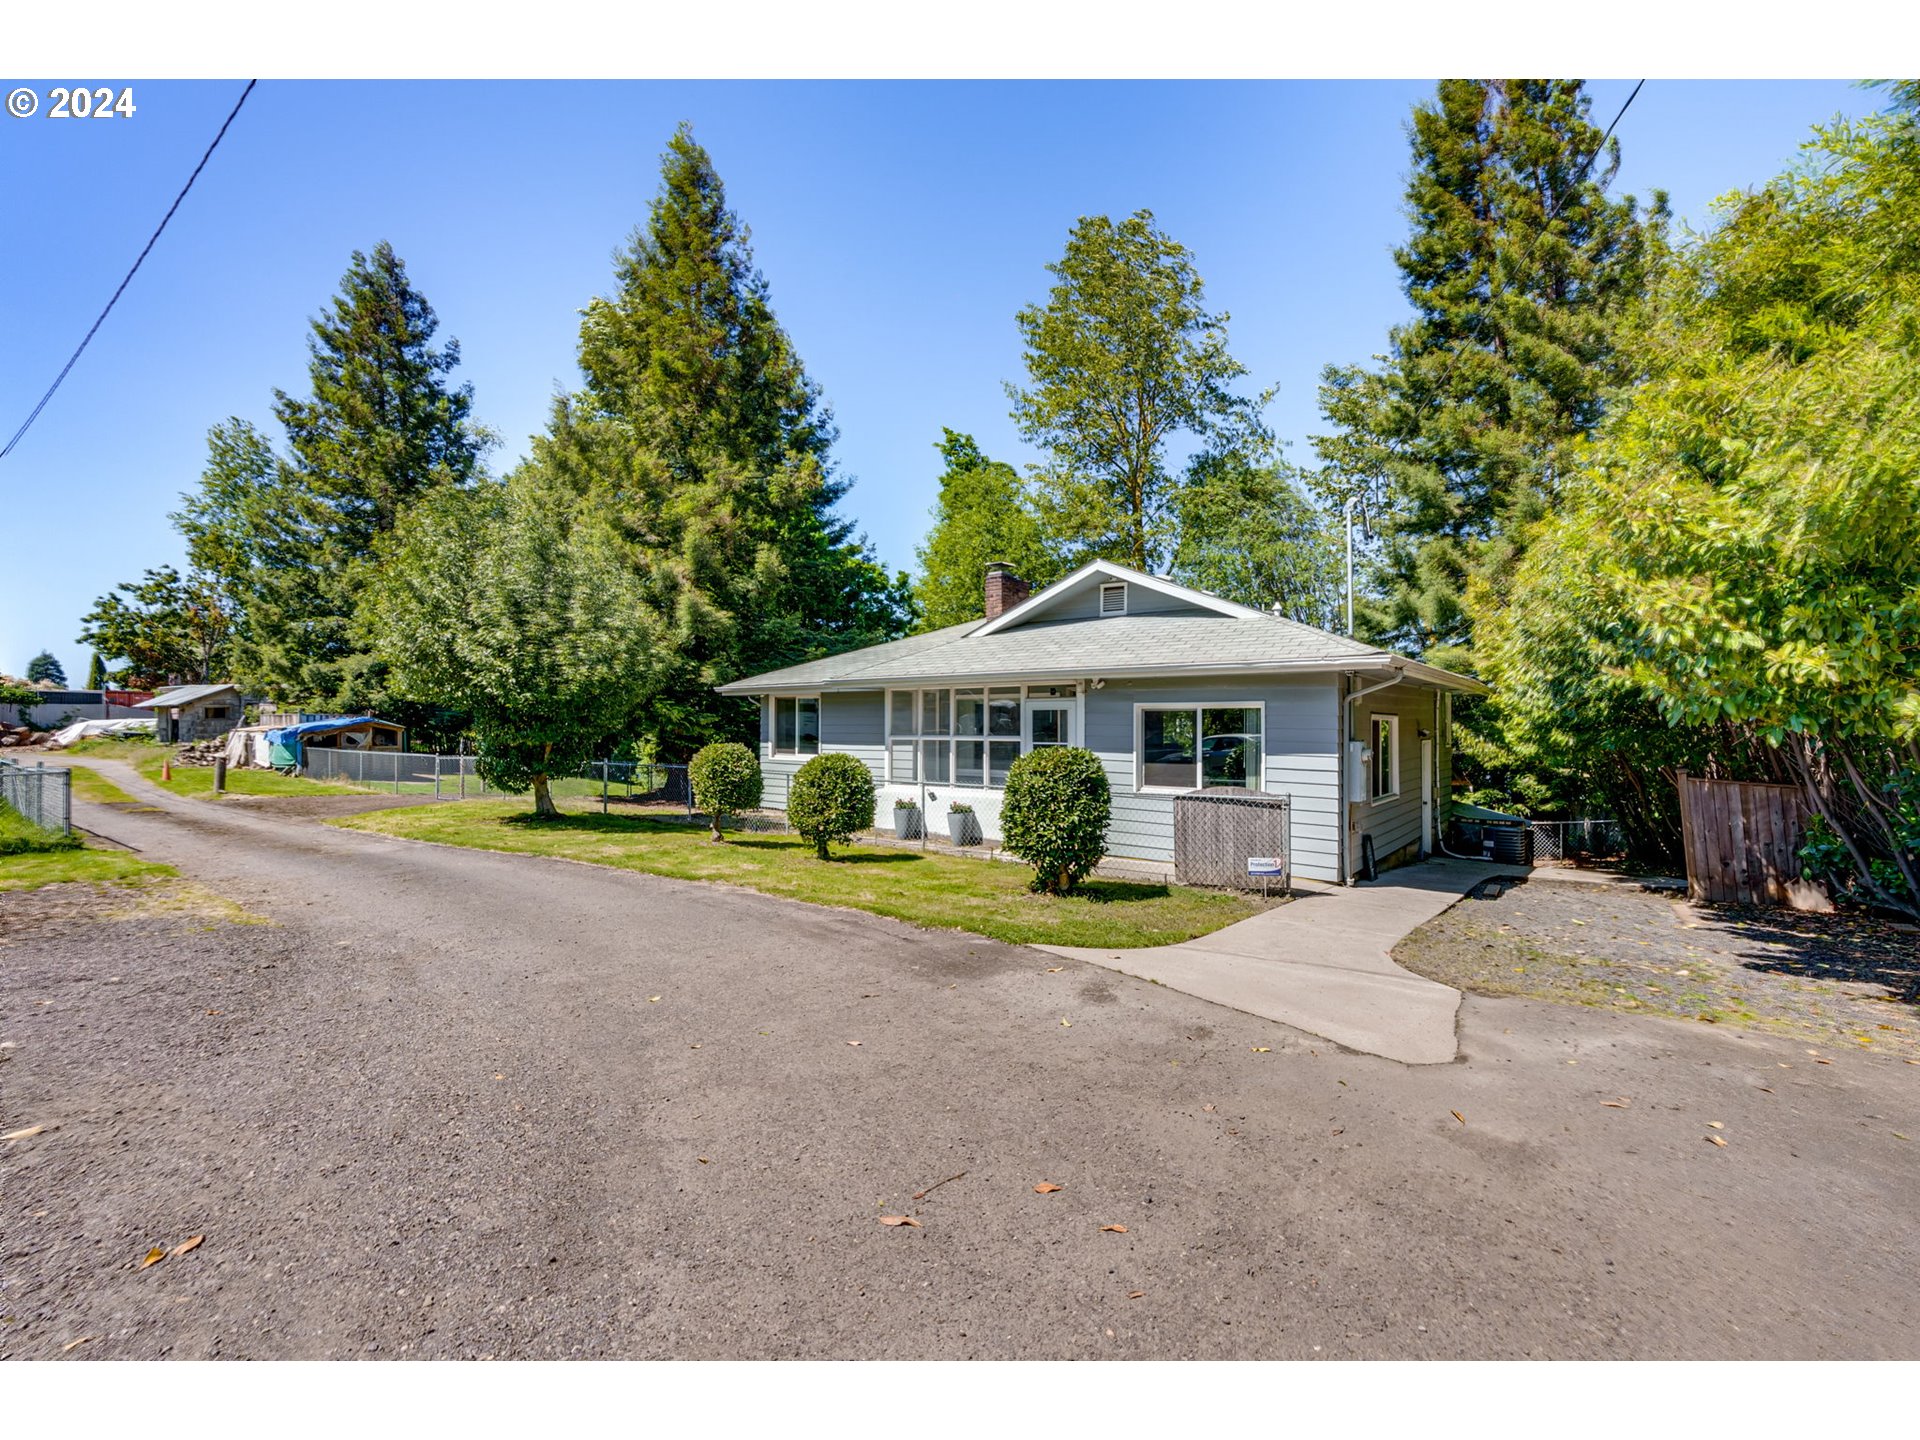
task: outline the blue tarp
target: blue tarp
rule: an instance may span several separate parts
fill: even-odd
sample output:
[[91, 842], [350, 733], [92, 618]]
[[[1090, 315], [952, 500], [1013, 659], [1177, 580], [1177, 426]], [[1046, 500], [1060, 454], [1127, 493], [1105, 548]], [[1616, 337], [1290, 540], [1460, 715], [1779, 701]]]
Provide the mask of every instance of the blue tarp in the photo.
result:
[[301, 744], [305, 737], [327, 734], [371, 723], [380, 723], [376, 717], [364, 716], [338, 717], [309, 721], [267, 732], [271, 764], [276, 767], [303, 764]]

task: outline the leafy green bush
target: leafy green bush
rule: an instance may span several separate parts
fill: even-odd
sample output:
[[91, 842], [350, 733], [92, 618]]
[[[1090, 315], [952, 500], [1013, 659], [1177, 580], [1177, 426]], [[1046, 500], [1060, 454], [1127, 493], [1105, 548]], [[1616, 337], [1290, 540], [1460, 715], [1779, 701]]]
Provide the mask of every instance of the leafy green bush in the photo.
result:
[[1001, 813], [1001, 826], [1005, 849], [1030, 863], [1036, 872], [1030, 888], [1043, 893], [1062, 894], [1070, 892], [1105, 854], [1105, 835], [1111, 811], [1110, 789], [1105, 772], [1095, 754], [1082, 748], [1050, 747], [1036, 750], [1018, 759], [1009, 771]]
[[788, 819], [799, 834], [813, 844], [820, 859], [829, 859], [829, 841], [849, 842], [855, 833], [875, 824], [874, 780], [864, 764], [853, 756], [841, 753], [820, 754], [801, 767], [792, 780], [787, 806]]
[[736, 742], [721, 742], [706, 745], [693, 756], [689, 766], [689, 776], [696, 806], [710, 814], [713, 840], [722, 840], [722, 820], [741, 811], [757, 807], [762, 799], [763, 779], [757, 754], [744, 745]]

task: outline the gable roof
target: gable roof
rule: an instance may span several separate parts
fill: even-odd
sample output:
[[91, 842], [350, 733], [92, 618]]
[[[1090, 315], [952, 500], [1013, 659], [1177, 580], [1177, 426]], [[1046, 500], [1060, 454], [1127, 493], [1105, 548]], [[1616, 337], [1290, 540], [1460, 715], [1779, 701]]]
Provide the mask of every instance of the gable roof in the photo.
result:
[[177, 687], [163, 691], [146, 700], [137, 702], [133, 708], [172, 708], [184, 706], [220, 693], [238, 690], [238, 685], [231, 683], [219, 684], [207, 684]]
[[[727, 695], [882, 689], [889, 686], [948, 685], [1184, 676], [1354, 672], [1392, 674], [1474, 694], [1486, 690], [1479, 681], [1107, 561], [1095, 561], [991, 621], [978, 620], [730, 682], [716, 688]], [[1066, 595], [1117, 580], [1146, 587], [1192, 607], [1181, 612], [1113, 615], [1096, 619], [1056, 620], [1046, 616]]]

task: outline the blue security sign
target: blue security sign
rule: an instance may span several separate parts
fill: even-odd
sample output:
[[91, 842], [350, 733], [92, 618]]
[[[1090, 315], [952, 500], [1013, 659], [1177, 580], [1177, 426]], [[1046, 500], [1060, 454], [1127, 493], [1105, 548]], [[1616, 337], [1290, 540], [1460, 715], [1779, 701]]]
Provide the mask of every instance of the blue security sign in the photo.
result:
[[1278, 857], [1248, 857], [1246, 863], [1246, 873], [1251, 877], [1279, 877], [1285, 874], [1284, 860]]

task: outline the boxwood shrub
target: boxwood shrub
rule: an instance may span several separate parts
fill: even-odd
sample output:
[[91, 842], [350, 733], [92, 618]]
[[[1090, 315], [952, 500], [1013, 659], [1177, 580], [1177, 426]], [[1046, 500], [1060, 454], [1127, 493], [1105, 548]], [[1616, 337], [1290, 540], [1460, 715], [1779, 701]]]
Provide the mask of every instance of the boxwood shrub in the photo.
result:
[[754, 751], [737, 742], [720, 742], [706, 745], [693, 756], [689, 766], [689, 777], [696, 807], [710, 814], [713, 840], [721, 840], [723, 820], [741, 811], [756, 808], [762, 799], [763, 777], [758, 758]]
[[866, 766], [852, 755], [826, 752], [808, 761], [794, 776], [788, 795], [787, 814], [797, 833], [814, 845], [818, 858], [828, 859], [830, 841], [849, 842], [856, 832], [873, 827], [875, 816], [875, 791], [872, 777]]
[[1105, 853], [1105, 836], [1111, 812], [1110, 789], [1104, 769], [1093, 752], [1080, 748], [1046, 747], [1021, 756], [1009, 770], [1001, 813], [1003, 847], [1035, 867], [1031, 889], [1050, 894], [1067, 894], [1081, 882]]

